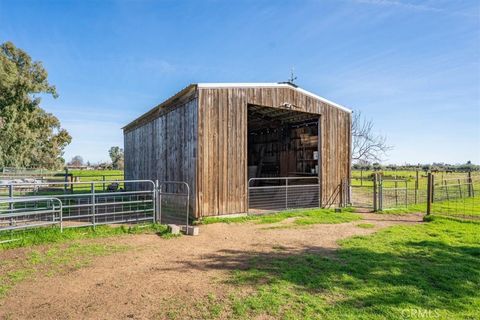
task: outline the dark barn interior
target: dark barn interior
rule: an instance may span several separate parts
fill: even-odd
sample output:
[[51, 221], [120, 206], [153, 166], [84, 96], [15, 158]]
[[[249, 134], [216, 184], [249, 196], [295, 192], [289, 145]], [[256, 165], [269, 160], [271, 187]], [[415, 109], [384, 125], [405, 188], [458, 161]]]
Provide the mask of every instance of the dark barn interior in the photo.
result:
[[320, 165], [319, 142], [319, 115], [294, 110], [294, 106], [287, 106], [283, 109], [252, 105], [248, 105], [248, 178], [285, 177], [294, 177], [319, 176]]

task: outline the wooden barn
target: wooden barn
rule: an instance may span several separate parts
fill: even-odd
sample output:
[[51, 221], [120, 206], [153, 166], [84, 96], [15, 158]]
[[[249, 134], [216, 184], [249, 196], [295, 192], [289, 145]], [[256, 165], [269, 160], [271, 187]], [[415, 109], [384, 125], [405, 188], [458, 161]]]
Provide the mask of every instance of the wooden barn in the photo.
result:
[[[342, 184], [350, 175], [351, 147], [351, 110], [289, 83], [201, 83], [190, 85], [124, 127], [125, 169], [125, 179], [144, 179], [166, 181], [186, 181], [191, 189], [191, 211], [195, 217], [241, 213], [249, 212], [250, 188], [273, 187], [271, 184], [278, 184], [280, 189], [284, 180], [274, 181], [276, 177], [290, 177], [286, 183], [302, 186], [307, 182], [295, 183], [295, 178], [314, 178], [319, 187], [316, 205], [327, 206], [337, 205], [349, 194], [342, 190]], [[298, 196], [290, 194], [285, 206], [308, 193], [300, 189]], [[259, 181], [248, 182], [252, 178]], [[270, 201], [274, 196], [266, 196]]]

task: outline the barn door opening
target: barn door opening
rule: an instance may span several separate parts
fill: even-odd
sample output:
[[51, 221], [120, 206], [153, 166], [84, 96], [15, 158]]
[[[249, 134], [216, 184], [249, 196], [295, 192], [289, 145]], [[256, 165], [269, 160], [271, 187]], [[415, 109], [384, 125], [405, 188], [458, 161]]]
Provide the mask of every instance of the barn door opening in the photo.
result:
[[320, 205], [320, 179], [321, 158], [319, 144], [319, 115], [297, 111], [292, 105], [287, 105], [276, 108], [254, 105], [248, 105], [248, 180], [249, 211], [272, 209], [274, 210], [316, 206]]

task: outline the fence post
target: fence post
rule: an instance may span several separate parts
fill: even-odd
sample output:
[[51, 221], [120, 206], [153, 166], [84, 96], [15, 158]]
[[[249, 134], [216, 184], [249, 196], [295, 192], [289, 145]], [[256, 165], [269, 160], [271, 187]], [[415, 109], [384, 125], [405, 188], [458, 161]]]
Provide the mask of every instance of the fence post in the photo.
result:
[[60, 229], [63, 234], [63, 206], [61, 201], [59, 201], [59, 205], [60, 221]]
[[434, 176], [435, 175], [431, 174], [431, 179], [432, 183], [431, 188], [432, 191], [431, 192], [432, 195], [431, 200], [432, 204], [434, 202], [434, 198], [433, 196], [435, 192], [434, 180]]
[[461, 185], [461, 181], [462, 180], [458, 179], [458, 185], [460, 198], [462, 199], [463, 197]]
[[105, 191], [105, 184], [106, 178], [105, 180], [105, 175], [102, 175], [102, 182], [103, 180], [102, 186], [102, 190]]
[[[69, 178], [68, 172], [68, 168], [65, 168], [64, 182], [68, 182], [68, 176]], [[64, 193], [68, 192], [67, 191], [68, 185], [66, 184], [64, 184]]]
[[[322, 197], [321, 186], [320, 179], [321, 178], [317, 177], [318, 189], [318, 198], [319, 203], [318, 204], [320, 209], [322, 206]], [[247, 197], [249, 192], [247, 188]], [[248, 185], [247, 187], [249, 187]], [[248, 201], [247, 202], [248, 204]]]
[[95, 199], [95, 187], [93, 181], [91, 184], [91, 204], [92, 218], [92, 222], [94, 229], [96, 225], [95, 210], [96, 212]]
[[468, 197], [472, 197], [473, 191], [473, 186], [471, 172], [470, 170], [467, 174], [467, 175]]
[[158, 180], [156, 180], [155, 183], [155, 192], [156, 196], [155, 201], [156, 201], [155, 208], [156, 223], [161, 223], [161, 192], [160, 185]]
[[[11, 199], [13, 198], [14, 190], [14, 186], [10, 183], [8, 187], [9, 197]], [[9, 204], [9, 209], [11, 212], [14, 208], [14, 203], [11, 201]], [[10, 220], [10, 225], [13, 226], [15, 221], [13, 217], [11, 217]]]
[[415, 203], [416, 205], [418, 200], [418, 196], [419, 180], [419, 172], [420, 171], [416, 170], [416, 174], [415, 187]]
[[449, 198], [449, 196], [447, 182], [446, 180], [443, 180], [442, 183], [444, 186], [444, 191], [447, 198], [447, 201], [451, 200]]
[[375, 172], [373, 179], [373, 210], [375, 213], [378, 209], [377, 203], [378, 199], [377, 188], [377, 175]]
[[[8, 188], [9, 198], [13, 198], [14, 190], [14, 188], [13, 183], [12, 185], [10, 181], [10, 185], [9, 183]], [[14, 203], [10, 202], [9, 207], [10, 210], [14, 209], [13, 208], [13, 204]]]
[[285, 209], [288, 209], [288, 177], [285, 179], [286, 183], [286, 196]]
[[382, 175], [379, 175], [379, 203], [378, 210], [381, 211], [383, 210], [383, 180]]
[[432, 173], [430, 172], [428, 172], [427, 177], [427, 210], [426, 214], [429, 215], [431, 214], [431, 207], [433, 195], [433, 184]]
[[398, 204], [398, 181], [396, 179], [396, 175], [395, 178], [395, 205], [397, 208]]
[[188, 233], [189, 221], [189, 216], [190, 194], [190, 188], [188, 184], [188, 183], [185, 182], [185, 184], [187, 191], [187, 211], [186, 228], [186, 229]]

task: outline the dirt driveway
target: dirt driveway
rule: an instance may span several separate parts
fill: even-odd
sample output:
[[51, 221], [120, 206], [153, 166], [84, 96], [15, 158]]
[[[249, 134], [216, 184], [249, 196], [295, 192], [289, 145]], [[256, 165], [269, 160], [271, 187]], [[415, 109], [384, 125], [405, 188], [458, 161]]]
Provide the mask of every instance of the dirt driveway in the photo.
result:
[[[186, 305], [194, 303], [211, 294], [221, 297], [236, 289], [224, 281], [230, 270], [244, 268], [248, 260], [257, 254], [283, 252], [315, 251], [328, 255], [338, 247], [337, 240], [356, 235], [365, 235], [395, 224], [415, 224], [421, 222], [421, 215], [398, 216], [367, 214], [363, 213], [363, 220], [343, 224], [313, 225], [306, 228], [271, 228], [278, 225], [262, 225], [250, 223], [236, 224], [216, 224], [201, 226], [199, 237], [183, 237], [171, 239], [163, 239], [155, 235], [133, 235], [97, 240], [89, 240], [83, 241], [89, 243], [93, 241], [104, 244], [128, 245], [127, 250], [95, 258], [87, 266], [53, 276], [41, 273], [30, 279], [21, 282], [11, 289], [6, 297], [0, 299], [0, 319], [142, 319], [165, 318], [165, 309], [177, 304]], [[367, 229], [358, 227], [359, 222], [374, 224], [375, 228]], [[16, 249], [8, 252], [0, 252], [0, 259], [7, 254], [11, 255]]]

